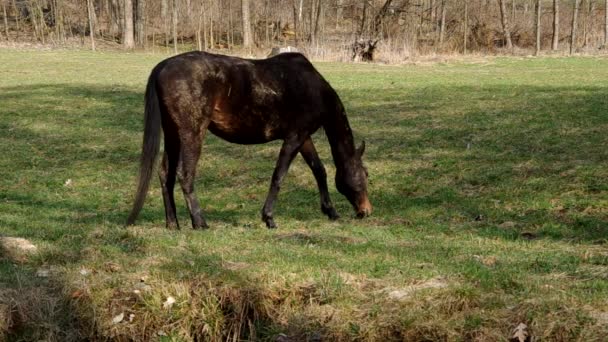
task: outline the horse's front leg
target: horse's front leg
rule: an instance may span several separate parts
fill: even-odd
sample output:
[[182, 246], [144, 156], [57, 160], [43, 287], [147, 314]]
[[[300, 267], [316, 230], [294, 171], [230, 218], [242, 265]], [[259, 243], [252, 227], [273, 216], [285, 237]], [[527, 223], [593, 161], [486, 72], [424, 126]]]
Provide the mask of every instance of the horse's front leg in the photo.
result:
[[312, 140], [310, 136], [303, 144], [300, 150], [300, 152], [313, 173], [317, 183], [320, 195], [321, 203], [321, 211], [332, 220], [338, 219], [339, 217], [330, 199], [328, 188], [326, 171], [318, 155]]
[[275, 169], [273, 173], [269, 192], [262, 210], [262, 219], [266, 224], [268, 228], [272, 229], [277, 227], [273, 219], [273, 207], [278, 193], [280, 189], [280, 185], [291, 163], [298, 152], [302, 144], [302, 140], [296, 139], [291, 139], [287, 138], [284, 142], [281, 148]]

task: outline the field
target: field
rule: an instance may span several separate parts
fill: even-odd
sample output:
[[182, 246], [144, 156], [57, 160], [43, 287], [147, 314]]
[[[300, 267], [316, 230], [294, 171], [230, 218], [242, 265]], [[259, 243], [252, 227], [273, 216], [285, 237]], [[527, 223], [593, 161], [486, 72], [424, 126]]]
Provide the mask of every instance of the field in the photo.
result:
[[332, 223], [321, 214], [315, 180], [301, 157], [297, 158], [284, 181], [274, 213], [279, 230], [267, 230], [259, 218], [280, 144], [235, 146], [208, 134], [199, 164], [196, 189], [211, 230], [191, 231], [182, 195], [176, 192], [181, 231], [166, 231], [160, 188], [155, 179], [137, 226], [124, 228], [134, 192], [142, 135], [143, 89], [150, 69], [165, 56], [139, 53], [37, 52], [0, 50], [0, 236], [25, 238], [38, 247], [32, 255], [15, 255], [6, 248], [0, 256], [0, 339], [29, 341], [114, 340], [161, 341], [222, 340], [319, 341], [323, 340], [506, 341], [520, 322], [526, 324], [531, 335], [544, 341], [602, 341], [608, 333], [608, 58], [508, 58], [401, 66], [316, 63], [319, 70], [337, 90], [346, 106], [357, 143], [365, 139], [367, 147], [364, 159], [370, 175], [370, 197], [375, 210], [371, 217], [360, 221], [333, 184], [334, 167], [323, 131], [316, 133], [315, 142], [329, 174], [331, 196], [342, 219]]

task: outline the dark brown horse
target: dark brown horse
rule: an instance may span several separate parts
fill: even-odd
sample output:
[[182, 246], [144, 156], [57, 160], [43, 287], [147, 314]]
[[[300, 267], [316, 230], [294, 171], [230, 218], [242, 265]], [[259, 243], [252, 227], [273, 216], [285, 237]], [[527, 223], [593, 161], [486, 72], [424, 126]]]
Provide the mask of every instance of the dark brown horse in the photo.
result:
[[272, 178], [269, 192], [262, 211], [262, 219], [270, 229], [277, 227], [273, 219], [273, 208], [282, 180], [295, 156], [300, 152], [314, 174], [320, 192], [322, 212], [332, 219], [339, 218], [329, 198], [325, 169], [315, 150], [311, 135], [321, 127], [326, 131], [337, 171], [335, 179], [337, 188], [350, 202], [360, 218], [369, 215], [372, 209], [367, 192], [367, 173], [361, 159], [364, 149], [364, 143], [356, 150], [343, 104], [334, 90], [305, 57], [297, 53], [282, 54], [263, 60], [251, 60], [200, 52], [191, 52], [164, 60], [153, 69], [148, 81], [145, 97], [145, 124], [139, 181], [135, 202], [127, 224], [132, 224], [141, 210], [148, 189], [154, 163], [159, 150], [161, 125], [164, 133], [164, 153], [159, 173], [168, 228], [178, 228], [173, 190], [177, 176], [183, 191], [194, 229], [207, 227], [194, 190], [194, 178], [203, 140], [207, 129], [220, 138], [237, 144], [259, 144], [279, 139], [283, 142]]

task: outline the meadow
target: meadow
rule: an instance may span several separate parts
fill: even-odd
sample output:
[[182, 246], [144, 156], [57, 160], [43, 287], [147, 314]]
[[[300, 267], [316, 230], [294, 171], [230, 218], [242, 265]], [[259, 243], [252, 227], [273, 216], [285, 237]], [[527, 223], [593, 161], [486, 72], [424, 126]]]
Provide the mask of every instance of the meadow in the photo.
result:
[[17, 259], [4, 249], [0, 255], [0, 339], [60, 341], [96, 340], [137, 341], [249, 340], [274, 341], [506, 341], [518, 324], [525, 323], [531, 336], [544, 341], [603, 341], [608, 334], [608, 59], [595, 57], [557, 58], [496, 58], [458, 62], [400, 65], [314, 63], [337, 91], [345, 104], [356, 141], [366, 140], [365, 162], [370, 174], [369, 192], [374, 214], [358, 221], [346, 199], [336, 192], [333, 180], [335, 169], [323, 131], [313, 137], [327, 169], [331, 196], [342, 219], [332, 223], [321, 214], [315, 179], [300, 156], [294, 161], [285, 180], [274, 211], [279, 230], [267, 230], [259, 217], [281, 143], [249, 146], [232, 145], [208, 134], [199, 163], [196, 187], [210, 230], [192, 231], [182, 195], [176, 192], [181, 231], [166, 231], [160, 188], [155, 178], [137, 225], [124, 228], [135, 189], [143, 126], [143, 92], [150, 69], [165, 56], [159, 54], [64, 51], [0, 51], [0, 236], [25, 238], [38, 247], [37, 253]]

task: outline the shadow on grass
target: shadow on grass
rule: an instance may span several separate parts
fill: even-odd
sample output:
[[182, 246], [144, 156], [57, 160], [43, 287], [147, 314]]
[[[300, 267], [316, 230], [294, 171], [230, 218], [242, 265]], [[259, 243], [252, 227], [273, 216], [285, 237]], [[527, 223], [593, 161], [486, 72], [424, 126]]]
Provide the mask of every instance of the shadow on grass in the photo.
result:
[[[608, 112], [607, 87], [518, 87], [509, 95], [502, 94], [504, 87], [491, 87], [446, 87], [412, 91], [406, 95], [395, 93], [365, 104], [348, 106], [353, 99], [377, 93], [377, 88], [342, 93], [355, 132], [367, 141], [366, 161], [370, 167], [370, 191], [376, 210], [372, 218], [360, 225], [411, 227], [432, 223], [432, 232], [455, 233], [472, 231], [481, 236], [516, 239], [527, 233], [534, 238], [598, 241], [608, 237], [608, 215], [593, 201], [606, 200], [608, 160], [606, 129]], [[80, 85], [54, 84], [0, 89], [0, 103], [7, 104], [0, 112], [4, 120], [0, 124], [1, 142], [12, 148], [5, 151], [1, 167], [15, 171], [4, 179], [6, 187], [0, 194], [2, 205], [0, 224], [16, 234], [52, 242], [75, 236], [69, 243], [61, 242], [62, 247], [83, 251], [87, 246], [80, 227], [121, 226], [128, 212], [141, 144], [143, 93], [129, 89]], [[259, 222], [259, 213], [278, 151], [268, 152], [262, 148], [231, 145], [212, 138], [207, 140], [203, 160], [205, 172], [196, 184], [203, 204], [218, 194], [230, 201], [241, 202], [241, 207], [213, 206], [204, 210], [209, 221], [222, 221], [236, 226], [246, 222]], [[277, 222], [321, 217], [315, 184], [308, 188], [288, 182], [281, 193], [276, 214]], [[229, 270], [216, 256], [200, 254], [193, 270], [220, 279], [229, 278], [241, 285], [251, 283], [239, 270]], [[235, 164], [245, 164], [250, 175], [243, 180], [246, 193], [257, 192], [253, 200], [240, 193], [226, 193], [231, 187], [230, 178], [237, 178], [242, 170], [237, 168], [229, 177], [220, 173], [222, 162], [228, 155]], [[293, 245], [314, 244], [337, 249], [352, 242], [339, 236], [294, 235], [281, 240]], [[66, 294], [61, 284], [46, 287], [33, 271], [25, 268], [16, 272], [34, 287], [43, 287], [48, 295], [57, 299], [63, 311], [68, 310]], [[165, 223], [159, 194], [150, 194], [139, 223], [160, 226]], [[107, 241], [125, 253], [144, 254], [145, 242], [127, 234]], [[63, 185], [71, 170], [77, 170], [88, 182], [71, 189]], [[77, 261], [81, 253], [49, 255], [53, 263]], [[333, 198], [344, 218], [350, 216], [351, 208], [334, 191]], [[264, 297], [263, 289], [250, 284], [251, 298]], [[328, 156], [326, 137], [318, 137], [321, 153]], [[182, 205], [180, 219], [183, 230], [190, 226]], [[386, 253], [398, 254], [400, 246], [392, 246]], [[73, 317], [58, 323], [70, 327]], [[19, 283], [14, 275], [2, 282]], [[263, 313], [255, 313], [267, 325]], [[170, 263], [163, 266], [170, 269], [176, 266]], [[63, 228], [44, 230], [46, 226]]]
[[77, 305], [66, 289], [61, 279], [57, 279], [48, 269], [40, 269], [36, 271], [32, 265], [17, 263], [6, 256], [10, 253], [0, 248], [0, 340], [7, 341], [77, 341], [96, 340], [93, 328], [95, 324], [94, 311], [87, 311], [91, 307], [87, 305]]
[[[514, 196], [525, 202], [556, 197], [572, 190], [573, 183], [579, 185], [583, 196], [587, 193], [603, 196], [608, 187], [599, 166], [608, 160], [604, 130], [608, 111], [607, 89], [602, 87], [510, 87], [507, 95], [500, 95], [506, 89], [500, 86], [460, 87], [415, 89], [404, 95], [389, 88], [378, 100], [350, 107], [352, 125], [368, 142], [367, 160], [377, 171], [371, 175], [370, 193], [376, 196], [376, 215], [404, 212], [416, 207], [423, 210], [439, 207], [465, 217], [491, 216], [485, 203]], [[71, 170], [86, 162], [93, 166], [112, 165], [123, 170], [135, 171], [139, 154], [142, 124], [143, 93], [131, 89], [67, 84], [2, 88], [0, 101], [7, 104], [2, 114], [18, 120], [7, 120], [0, 127], [19, 148], [9, 157], [14, 166], [26, 168], [41, 167], [60, 170]], [[247, 176], [264, 189], [239, 209], [214, 208], [205, 210], [209, 219], [227, 219], [233, 224], [247, 220], [257, 220], [278, 149], [266, 152], [268, 148], [232, 145], [211, 137], [204, 152], [198, 192], [204, 198], [231, 188], [230, 178], [209, 168], [220, 164], [223, 156], [232, 156], [234, 162], [247, 165]], [[3, 194], [3, 201], [27, 204], [33, 210], [41, 206], [77, 212], [79, 222], [123, 224], [126, 205], [130, 198], [135, 175], [117, 171], [122, 178], [110, 183], [109, 194], [118, 191], [121, 203], [119, 207], [79, 201], [36, 200], [36, 195], [8, 191]], [[599, 210], [583, 215], [555, 214], [547, 208], [535, 209], [526, 225], [542, 231], [544, 223], [574, 226], [570, 234], [544, 234], [552, 238], [597, 239], [608, 232], [597, 227], [606, 221], [606, 215]], [[288, 210], [277, 211], [277, 216], [292, 219], [304, 219], [309, 215], [318, 216], [316, 186], [308, 188], [286, 184], [278, 205]], [[349, 101], [381, 90], [364, 89], [340, 92], [348, 108]], [[140, 222], [158, 222], [163, 209], [157, 205], [152, 212], [146, 207]], [[317, 136], [322, 153], [328, 154], [325, 137]], [[339, 205], [343, 216], [350, 216], [350, 207]], [[374, 189], [375, 180], [381, 180], [384, 188]], [[189, 224], [187, 216], [181, 215], [182, 227]], [[333, 192], [334, 202], [343, 202], [341, 196]], [[497, 221], [509, 219], [494, 212]], [[382, 169], [388, 165], [397, 167], [391, 172]], [[209, 159], [219, 161], [209, 166], [205, 163]], [[252, 153], [257, 157], [253, 160], [246, 156]], [[456, 98], [470, 100], [455, 103]], [[107, 212], [93, 214], [102, 208]]]

